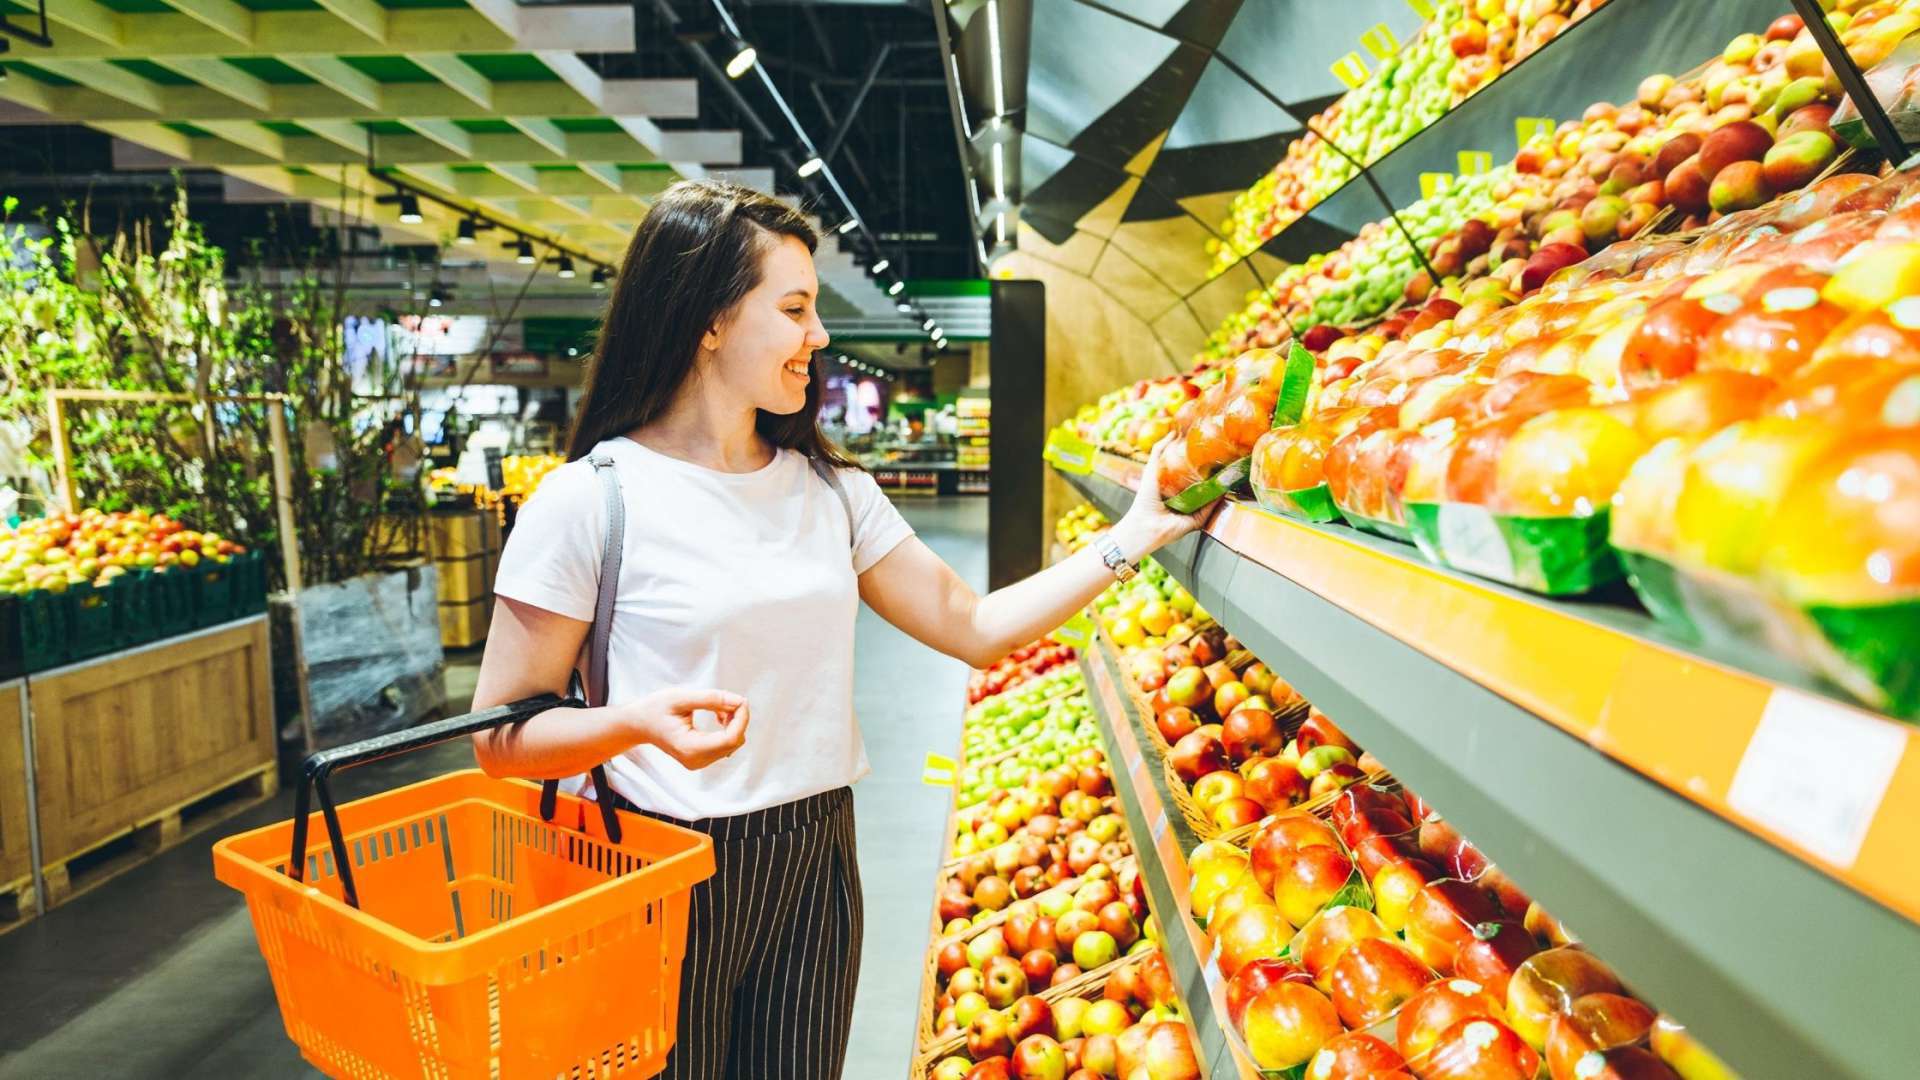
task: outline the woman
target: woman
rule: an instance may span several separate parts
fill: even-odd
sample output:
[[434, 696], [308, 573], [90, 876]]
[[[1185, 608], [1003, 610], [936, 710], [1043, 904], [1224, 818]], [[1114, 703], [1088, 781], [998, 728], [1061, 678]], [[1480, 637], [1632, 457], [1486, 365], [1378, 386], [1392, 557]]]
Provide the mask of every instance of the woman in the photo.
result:
[[[625, 523], [607, 658], [607, 706], [549, 711], [513, 728], [476, 737], [476, 755], [488, 774], [540, 779], [574, 777], [604, 762], [617, 804], [706, 832], [714, 838], [717, 874], [693, 892], [676, 1043], [666, 1077], [839, 1078], [846, 1047], [863, 927], [849, 786], [868, 770], [851, 706], [855, 614], [861, 601], [919, 641], [981, 668], [1061, 624], [1148, 552], [1195, 526], [1144, 493], [1107, 539], [1024, 581], [981, 598], [917, 538], [871, 477], [851, 465], [819, 432], [814, 354], [829, 343], [816, 309], [815, 232], [788, 206], [737, 185], [684, 181], [663, 194], [635, 233], [616, 284], [570, 442], [570, 463], [550, 474], [520, 514], [497, 573], [498, 604], [473, 701], [476, 709], [567, 688], [590, 634], [610, 517], [594, 458], [617, 475]], [[1141, 492], [1157, 491], [1154, 464]]]

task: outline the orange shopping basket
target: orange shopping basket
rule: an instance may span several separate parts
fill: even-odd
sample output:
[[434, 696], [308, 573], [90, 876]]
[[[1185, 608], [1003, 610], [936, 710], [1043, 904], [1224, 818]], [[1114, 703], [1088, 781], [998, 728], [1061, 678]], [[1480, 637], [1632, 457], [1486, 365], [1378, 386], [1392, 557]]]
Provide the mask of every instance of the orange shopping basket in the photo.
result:
[[[334, 807], [328, 786], [330, 772], [533, 717], [551, 707], [580, 704], [549, 695], [314, 754], [307, 759], [294, 819], [224, 839], [213, 849], [216, 877], [244, 893], [288, 1034], [309, 1061], [333, 1077], [528, 1078], [650, 1077], [661, 1071], [675, 1035], [690, 888], [715, 872], [710, 837], [567, 796], [543, 815], [539, 785], [463, 771]], [[326, 835], [309, 844], [311, 818], [321, 819]], [[320, 813], [308, 815], [309, 789], [318, 794]], [[608, 791], [602, 770], [594, 770], [595, 791]]]

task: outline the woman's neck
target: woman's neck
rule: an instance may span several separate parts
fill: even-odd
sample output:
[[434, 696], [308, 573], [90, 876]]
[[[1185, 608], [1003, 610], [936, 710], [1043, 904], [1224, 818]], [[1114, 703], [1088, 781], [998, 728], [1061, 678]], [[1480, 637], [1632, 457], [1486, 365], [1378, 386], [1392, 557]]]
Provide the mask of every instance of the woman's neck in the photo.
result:
[[728, 401], [696, 376], [690, 378], [664, 414], [627, 435], [653, 451], [721, 472], [750, 473], [768, 465], [776, 450], [756, 429], [757, 411], [750, 406], [742, 409], [737, 401]]

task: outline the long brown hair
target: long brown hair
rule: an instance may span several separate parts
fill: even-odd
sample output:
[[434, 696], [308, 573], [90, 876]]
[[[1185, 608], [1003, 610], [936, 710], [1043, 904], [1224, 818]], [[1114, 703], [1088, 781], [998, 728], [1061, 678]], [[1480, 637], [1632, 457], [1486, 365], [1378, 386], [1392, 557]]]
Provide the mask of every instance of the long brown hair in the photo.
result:
[[[693, 370], [702, 337], [761, 282], [761, 257], [774, 236], [793, 237], [815, 252], [819, 237], [805, 218], [784, 203], [736, 183], [691, 179], [674, 184], [651, 207], [629, 243], [585, 377], [585, 389], [568, 444], [569, 461], [586, 457], [599, 442], [639, 428], [662, 415]], [[755, 428], [771, 443], [841, 467], [857, 467], [818, 428], [823, 369], [816, 356], [803, 408], [790, 416], [759, 412]]]

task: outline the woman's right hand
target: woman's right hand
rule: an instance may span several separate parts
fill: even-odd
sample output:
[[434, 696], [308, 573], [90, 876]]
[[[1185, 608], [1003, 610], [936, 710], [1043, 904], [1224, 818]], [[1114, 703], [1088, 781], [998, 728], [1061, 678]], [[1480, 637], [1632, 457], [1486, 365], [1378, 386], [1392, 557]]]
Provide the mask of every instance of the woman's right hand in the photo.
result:
[[[744, 744], [750, 711], [745, 698], [727, 691], [674, 688], [653, 692], [627, 706], [627, 719], [636, 743], [657, 746], [690, 770], [702, 769], [728, 756]], [[694, 714], [703, 710], [713, 712], [723, 723], [718, 731], [703, 731], [695, 727]]]

